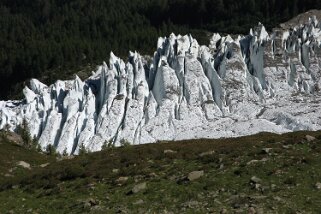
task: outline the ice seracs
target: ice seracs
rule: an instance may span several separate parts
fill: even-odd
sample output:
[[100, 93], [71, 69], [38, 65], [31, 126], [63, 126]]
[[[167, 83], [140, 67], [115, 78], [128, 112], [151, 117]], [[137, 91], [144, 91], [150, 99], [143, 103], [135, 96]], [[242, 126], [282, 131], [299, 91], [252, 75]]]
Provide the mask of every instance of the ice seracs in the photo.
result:
[[262, 24], [250, 30], [249, 35], [235, 37], [213, 34], [209, 46], [202, 46], [190, 35], [183, 36], [172, 34], [167, 38], [158, 38], [157, 50], [152, 58], [146, 58], [135, 52], [131, 52], [126, 62], [111, 53], [109, 61], [98, 67], [91, 77], [84, 81], [76, 76], [74, 80], [58, 81], [49, 87], [35, 79], [31, 79], [29, 87], [24, 88], [25, 99], [20, 101], [0, 101], [0, 129], [9, 129], [14, 131], [26, 120], [32, 137], [37, 138], [42, 149], [46, 149], [47, 145], [53, 145], [59, 153], [77, 154], [82, 146], [91, 151], [99, 151], [105, 144], [121, 145], [125, 143], [138, 144], [169, 140], [204, 138], [232, 137], [252, 134], [264, 131], [280, 133], [298, 130], [321, 130], [321, 124], [321, 78], [320, 66], [321, 54], [321, 24], [313, 17], [308, 23], [289, 30], [276, 29], [269, 35]]

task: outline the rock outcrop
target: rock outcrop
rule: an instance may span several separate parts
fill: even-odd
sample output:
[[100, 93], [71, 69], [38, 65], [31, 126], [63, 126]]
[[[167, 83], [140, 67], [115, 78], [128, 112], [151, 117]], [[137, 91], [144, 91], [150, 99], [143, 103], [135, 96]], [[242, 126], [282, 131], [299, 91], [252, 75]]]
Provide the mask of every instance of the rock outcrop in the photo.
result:
[[42, 149], [52, 144], [60, 153], [77, 154], [81, 145], [91, 151], [99, 151], [104, 144], [121, 145], [125, 143], [136, 144], [151, 143], [164, 140], [176, 140], [202, 138], [234, 137], [262, 132], [280, 133], [298, 130], [321, 130], [321, 78], [320, 65], [321, 55], [321, 25], [316, 18], [311, 18], [308, 23], [289, 30], [276, 29], [269, 35], [262, 24], [252, 29], [248, 35], [235, 38], [214, 34], [208, 46], [201, 46], [190, 36], [171, 35], [167, 38], [159, 38], [156, 52], [151, 62], [138, 54], [131, 52], [127, 63], [111, 53], [108, 65], [104, 62], [85, 82], [77, 77], [73, 80], [57, 82], [49, 87], [34, 79], [30, 80], [30, 86], [23, 90], [26, 99], [19, 101], [0, 101], [0, 129], [16, 130], [18, 125], [26, 120], [32, 136], [38, 139]]

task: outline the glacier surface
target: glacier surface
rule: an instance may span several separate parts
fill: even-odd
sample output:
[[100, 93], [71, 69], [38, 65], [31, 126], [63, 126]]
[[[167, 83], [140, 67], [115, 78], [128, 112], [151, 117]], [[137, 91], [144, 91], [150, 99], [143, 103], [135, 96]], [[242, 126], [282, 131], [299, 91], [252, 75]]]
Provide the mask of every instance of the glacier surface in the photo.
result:
[[296, 27], [290, 30], [275, 29], [271, 34], [267, 33], [262, 23], [250, 30], [249, 35], [234, 37], [214, 34], [208, 46], [200, 46], [196, 40], [189, 35], [184, 36], [171, 34], [168, 38], [158, 38], [157, 50], [151, 58], [141, 56], [136, 52], [130, 52], [129, 58], [126, 62], [111, 53], [108, 65], [104, 62], [85, 82], [76, 76], [74, 80], [60, 81], [48, 86], [35, 79], [30, 80], [30, 86], [23, 89], [25, 99], [18, 101], [0, 101], [0, 129], [16, 130], [23, 120], [27, 121], [31, 136], [37, 138], [42, 149], [46, 149], [47, 145], [53, 145], [59, 153], [77, 154], [81, 145], [91, 151], [99, 151], [105, 143], [117, 146], [125, 143], [140, 144], [162, 141], [204, 138], [234, 137], [264, 132], [282, 133], [299, 130], [321, 130], [321, 70], [321, 24], [315, 17], [309, 19], [308, 23]]

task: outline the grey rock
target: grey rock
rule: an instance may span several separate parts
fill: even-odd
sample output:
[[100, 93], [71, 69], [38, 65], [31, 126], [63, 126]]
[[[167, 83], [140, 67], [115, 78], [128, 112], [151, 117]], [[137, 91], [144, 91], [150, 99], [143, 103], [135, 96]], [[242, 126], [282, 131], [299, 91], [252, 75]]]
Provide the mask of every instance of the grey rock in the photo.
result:
[[148, 175], [150, 178], [157, 178], [159, 176], [155, 173], [153, 172]]
[[254, 196], [250, 196], [250, 199], [257, 200], [255, 201], [263, 200], [267, 198], [267, 196], [259, 195], [252, 195]]
[[272, 198], [278, 202], [281, 202], [282, 200], [283, 199], [278, 196], [276, 196]]
[[321, 190], [321, 183], [319, 182], [315, 184], [315, 188], [319, 190]]
[[289, 149], [293, 146], [291, 145], [283, 145], [282, 148], [287, 149]]
[[248, 214], [256, 214], [256, 211], [254, 207], [250, 207], [248, 210]]
[[113, 169], [112, 172], [114, 173], [118, 173], [119, 171], [119, 169]]
[[271, 152], [272, 148], [263, 148], [262, 151], [262, 153], [267, 154], [269, 154]]
[[248, 162], [247, 161], [247, 165], [250, 165], [255, 164], [261, 162], [258, 160], [252, 160]]
[[183, 204], [184, 207], [193, 208], [194, 208], [198, 207], [201, 203], [197, 201], [191, 200], [193, 201], [189, 201]]
[[316, 140], [316, 138], [312, 136], [308, 135], [305, 136], [305, 137], [308, 142], [312, 142]]
[[215, 151], [211, 150], [213, 151], [204, 152], [198, 155], [201, 157], [208, 156], [215, 154]]
[[43, 163], [45, 164], [41, 164], [40, 167], [44, 168], [48, 166], [50, 163]]
[[120, 178], [116, 179], [116, 183], [117, 183], [121, 184], [126, 183], [129, 178], [127, 177], [118, 177]]
[[251, 177], [250, 181], [255, 184], [261, 183], [263, 181], [261, 179], [255, 176]]
[[140, 199], [136, 201], [132, 204], [135, 205], [140, 205], [144, 203], [145, 202], [141, 199]]
[[223, 208], [220, 212], [220, 214], [224, 214], [228, 213], [227, 209]]
[[144, 182], [139, 184], [138, 184], [134, 186], [131, 192], [135, 194], [144, 190], [148, 187], [147, 186], [146, 182]]
[[189, 181], [193, 181], [198, 179], [204, 175], [204, 171], [203, 170], [201, 171], [194, 171], [189, 173], [187, 177]]
[[18, 185], [14, 185], [13, 184], [12, 189], [19, 189], [21, 187]]
[[264, 214], [264, 212], [263, 208], [258, 208], [256, 211], [257, 214]]
[[169, 149], [170, 150], [164, 150], [164, 154], [176, 154], [177, 152], [178, 151], [174, 151]]
[[84, 207], [86, 208], [89, 208], [99, 205], [99, 201], [93, 198], [91, 198], [87, 199], [84, 203]]
[[28, 163], [24, 161], [19, 161], [17, 164], [17, 166], [20, 166], [26, 169], [31, 169], [31, 165]]

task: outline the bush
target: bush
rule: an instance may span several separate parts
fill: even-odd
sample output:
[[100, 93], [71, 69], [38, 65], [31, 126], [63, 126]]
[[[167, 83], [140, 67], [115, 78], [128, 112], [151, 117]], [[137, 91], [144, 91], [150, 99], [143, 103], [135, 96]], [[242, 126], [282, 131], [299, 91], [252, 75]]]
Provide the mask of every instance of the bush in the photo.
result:
[[85, 175], [85, 171], [84, 168], [76, 164], [72, 164], [72, 165], [65, 167], [64, 168], [62, 173], [58, 175], [58, 179], [61, 181], [70, 180], [77, 178], [82, 177]]
[[79, 151], [78, 155], [83, 155], [88, 153], [88, 150], [86, 149], [84, 144], [81, 144], [79, 147]]
[[131, 144], [128, 140], [122, 139], [121, 138], [120, 143], [121, 147], [127, 147], [131, 146]]
[[47, 144], [46, 150], [46, 154], [49, 155], [54, 155], [52, 156], [57, 155], [56, 149], [53, 145], [49, 144], [48, 146]]
[[38, 140], [35, 136], [32, 138], [26, 119], [23, 119], [22, 124], [17, 126], [17, 132], [21, 137], [23, 141], [23, 146], [29, 149], [31, 149], [35, 151], [40, 152], [41, 150], [41, 148], [39, 144]]
[[26, 119], [23, 119], [22, 124], [17, 126], [17, 132], [21, 137], [23, 141], [23, 145], [29, 148], [31, 148], [33, 144], [33, 142], [28, 125]]
[[106, 140], [103, 144], [101, 148], [101, 150], [107, 150], [115, 148], [115, 147], [112, 140], [108, 141]]

